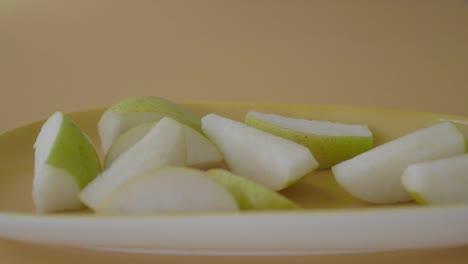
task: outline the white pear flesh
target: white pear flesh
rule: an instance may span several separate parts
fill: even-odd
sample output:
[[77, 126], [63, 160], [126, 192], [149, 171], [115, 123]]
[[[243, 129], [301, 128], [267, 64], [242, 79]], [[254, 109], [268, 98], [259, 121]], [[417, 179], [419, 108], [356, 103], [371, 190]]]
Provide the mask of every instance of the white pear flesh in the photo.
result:
[[309, 149], [299, 144], [257, 129], [236, 121], [213, 114], [210, 114], [202, 118], [202, 128], [205, 134], [218, 148], [224, 157], [225, 162], [231, 171], [274, 190], [280, 190], [289, 186], [318, 167], [318, 164]]
[[230, 193], [223, 186], [208, 178], [204, 172], [193, 169], [183, 168], [164, 168], [158, 170], [146, 172], [131, 178], [131, 179], [117, 188], [111, 194], [97, 209], [97, 213], [114, 214], [139, 214], [162, 213], [187, 213], [217, 211], [239, 211], [237, 203]]
[[414, 200], [422, 204], [453, 204], [468, 203], [468, 154], [448, 158], [435, 160], [411, 165], [404, 171], [402, 178], [402, 183], [406, 190], [410, 193]]
[[[192, 128], [186, 125], [183, 125], [186, 147], [186, 165], [193, 168], [206, 169], [217, 167], [222, 163], [223, 157], [215, 145], [199, 132]], [[140, 125], [129, 130], [122, 134], [112, 145], [106, 155], [104, 163], [104, 168], [110, 167], [115, 160], [123, 153], [129, 149], [146, 135], [146, 133], [157, 123], [153, 122]]]
[[416, 163], [463, 154], [465, 151], [465, 140], [463, 136], [451, 122], [445, 122], [428, 127], [423, 128], [381, 145], [369, 151], [363, 153], [353, 158], [333, 166], [332, 170], [336, 180], [342, 187], [354, 196], [360, 199], [371, 203], [384, 204], [410, 201], [411, 197], [404, 188], [401, 182], [401, 178], [404, 171], [409, 165]]
[[185, 166], [185, 139], [182, 125], [177, 121], [171, 118], [165, 117], [149, 130], [147, 134], [127, 151], [117, 158], [110, 168], [105, 170], [80, 193], [80, 199], [89, 207], [95, 210], [110, 194], [114, 190], [132, 177], [147, 171], [152, 170], [166, 166]]
[[108, 150], [105, 156], [104, 163], [104, 169], [109, 168], [113, 163], [120, 155], [128, 150], [146, 135], [151, 128], [154, 127], [157, 122], [148, 122], [150, 123], [145, 123], [132, 128], [125, 132], [116, 139], [112, 144]]
[[81, 190], [79, 186], [72, 175], [65, 170], [56, 168], [49, 165], [45, 164], [38, 175], [36, 173], [33, 181], [33, 199], [36, 210], [39, 213], [48, 213], [81, 209], [85, 207], [82, 202], [77, 198]]
[[86, 134], [61, 112], [56, 112], [44, 123], [39, 133], [34, 146], [35, 150], [35, 164], [32, 195], [36, 210], [40, 213], [47, 213], [70, 210], [80, 209], [84, 207], [78, 197], [81, 190], [85, 186], [99, 174], [101, 170], [100, 161], [93, 144], [89, 139]]
[[184, 131], [186, 146], [186, 162], [187, 166], [195, 168], [203, 169], [207, 169], [216, 167], [220, 165], [223, 161], [223, 157], [221, 153], [213, 143], [208, 139], [200, 133], [191, 127], [184, 125]]
[[200, 118], [186, 109], [179, 105], [160, 97], [152, 96], [140, 96], [136, 97], [130, 97], [115, 104], [108, 108], [103, 114], [98, 124], [98, 129], [103, 149], [106, 153], [114, 141], [123, 133], [129, 129], [148, 122], [157, 121], [166, 116], [175, 119], [180, 122], [199, 130], [201, 126]]

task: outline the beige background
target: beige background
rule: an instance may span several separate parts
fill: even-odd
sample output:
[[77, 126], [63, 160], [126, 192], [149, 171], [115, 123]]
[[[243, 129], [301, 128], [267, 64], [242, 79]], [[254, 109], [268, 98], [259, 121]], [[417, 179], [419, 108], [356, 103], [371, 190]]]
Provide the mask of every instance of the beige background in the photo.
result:
[[[385, 107], [468, 115], [468, 3], [463, 1], [213, 1], [34, 1], [2, 0], [0, 6], [0, 132], [45, 117], [57, 110], [71, 111], [107, 105], [127, 96], [146, 94], [158, 95], [180, 101], [257, 101]], [[173, 261], [173, 256], [150, 256], [120, 255], [24, 244], [0, 240], [0, 263], [111, 263]], [[208, 261], [280, 263], [286, 261], [295, 263], [318, 260], [324, 263], [346, 263], [352, 261], [363, 263], [389, 262], [415, 263], [423, 259], [428, 263], [467, 263], [468, 248], [457, 249], [346, 256], [279, 258], [222, 258], [178, 257], [179, 262]]]

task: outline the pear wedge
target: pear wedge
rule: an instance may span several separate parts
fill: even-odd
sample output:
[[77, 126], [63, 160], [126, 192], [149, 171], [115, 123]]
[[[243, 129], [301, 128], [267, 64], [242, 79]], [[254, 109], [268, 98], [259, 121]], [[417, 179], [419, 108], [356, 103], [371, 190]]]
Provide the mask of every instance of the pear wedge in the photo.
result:
[[230, 119], [213, 114], [210, 114], [202, 118], [202, 128], [205, 134], [218, 148], [224, 156], [225, 162], [231, 171], [274, 190], [280, 190], [286, 188], [317, 168], [318, 164], [309, 149], [301, 145], [294, 142], [271, 134]]
[[97, 209], [97, 213], [116, 214], [139, 214], [162, 213], [184, 213], [217, 211], [238, 211], [238, 206], [231, 194], [221, 185], [210, 179], [204, 172], [193, 169], [185, 168], [164, 168], [159, 170], [149, 171], [133, 177], [113, 191]]
[[93, 144], [85, 133], [70, 119], [60, 112], [56, 112], [44, 123], [38, 136], [35, 143], [35, 166], [32, 195], [35, 206], [38, 212], [43, 213], [47, 213], [59, 211], [79, 209], [84, 207], [77, 196], [81, 190], [101, 172], [101, 168], [100, 161]]
[[103, 114], [98, 124], [98, 128], [102, 146], [104, 152], [107, 152], [114, 141], [123, 133], [129, 129], [148, 122], [157, 121], [166, 116], [174, 119], [195, 129], [200, 131], [201, 125], [200, 118], [181, 106], [177, 104], [160, 97], [152, 96], [139, 96], [125, 99], [108, 108]]
[[112, 166], [105, 170], [80, 193], [80, 199], [87, 205], [94, 210], [120, 185], [127, 181], [134, 176], [152, 170], [167, 166], [185, 166], [185, 139], [182, 125], [177, 121], [168, 117], [164, 117], [153, 127], [148, 132], [145, 136], [128, 150], [116, 159]]

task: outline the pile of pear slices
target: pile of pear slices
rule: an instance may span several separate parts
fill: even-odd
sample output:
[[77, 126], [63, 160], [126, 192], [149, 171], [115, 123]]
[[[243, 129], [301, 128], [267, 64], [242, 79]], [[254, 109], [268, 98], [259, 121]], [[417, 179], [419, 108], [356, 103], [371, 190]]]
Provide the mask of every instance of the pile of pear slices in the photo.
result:
[[446, 122], [423, 128], [374, 148], [372, 133], [367, 126], [300, 119], [273, 114], [254, 112], [247, 113], [244, 124], [215, 114], [209, 114], [201, 118], [179, 105], [159, 97], [145, 96], [125, 99], [106, 110], [98, 123], [99, 134], [105, 155], [103, 170], [95, 146], [84, 132], [70, 119], [61, 112], [54, 113], [43, 125], [35, 144], [35, 167], [33, 187], [33, 200], [38, 213], [48, 213], [81, 209], [87, 207], [100, 214], [137, 214], [253, 210], [276, 210], [297, 209], [301, 207], [276, 191], [289, 187], [316, 169], [331, 169], [338, 183], [353, 196], [372, 203], [387, 204], [413, 200], [431, 204], [468, 202], [468, 156], [465, 152], [465, 139], [453, 124]]

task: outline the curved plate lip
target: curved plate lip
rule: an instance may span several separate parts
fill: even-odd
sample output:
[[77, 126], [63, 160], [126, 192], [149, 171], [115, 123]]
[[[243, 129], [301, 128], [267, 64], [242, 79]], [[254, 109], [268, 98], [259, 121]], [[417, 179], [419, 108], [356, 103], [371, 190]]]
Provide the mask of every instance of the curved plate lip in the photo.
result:
[[243, 212], [222, 212], [214, 213], [206, 212], [170, 214], [146, 214], [124, 215], [112, 215], [87, 213], [81, 214], [66, 214], [67, 212], [51, 214], [25, 213], [19, 212], [8, 212], [0, 211], [0, 218], [9, 217], [35, 219], [52, 219], [56, 220], [61, 219], [65, 221], [68, 219], [96, 219], [103, 220], [142, 219], [167, 218], [209, 218], [254, 217], [269, 217], [282, 215], [290, 217], [291, 216], [297, 217], [313, 215], [323, 217], [333, 217], [345, 215], [361, 215], [365, 214], [374, 215], [390, 213], [412, 212], [420, 211], [427, 212], [432, 211], [468, 209], [468, 204], [436, 205], [408, 205], [400, 208], [398, 205], [392, 205], [358, 208], [328, 209], [309, 209], [287, 210], [241, 211]]
[[[406, 207], [387, 210], [338, 210], [326, 212], [301, 212], [297, 211], [277, 213], [269, 212], [242, 213], [141, 216], [77, 216], [71, 215], [43, 217], [0, 213], [0, 232], [3, 237], [16, 240], [47, 244], [56, 244], [89, 249], [148, 254], [231, 255], [297, 255], [342, 254], [391, 251], [412, 249], [454, 247], [468, 244], [468, 226], [464, 221], [468, 215], [468, 206], [414, 208]], [[278, 225], [287, 229], [274, 229]], [[119, 239], [125, 236], [125, 242]]]
[[80, 247], [83, 249], [98, 251], [112, 252], [136, 254], [150, 254], [175, 255], [219, 256], [299, 256], [322, 255], [358, 254], [371, 253], [394, 251], [395, 250], [377, 249], [370, 249], [354, 250], [350, 249], [336, 250], [323, 250], [319, 249], [313, 250], [245, 250], [175, 250], [166, 249], [164, 250], [158, 249], [145, 249], [131, 248], [125, 249], [113, 248], [91, 247]]

